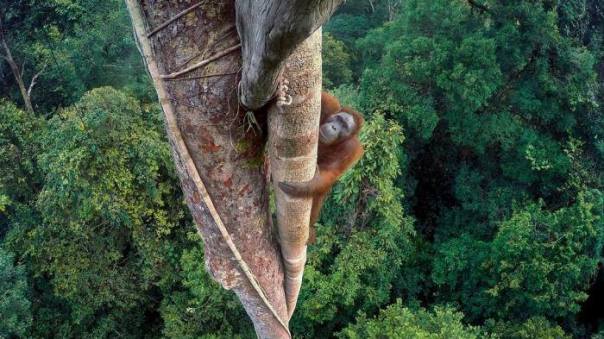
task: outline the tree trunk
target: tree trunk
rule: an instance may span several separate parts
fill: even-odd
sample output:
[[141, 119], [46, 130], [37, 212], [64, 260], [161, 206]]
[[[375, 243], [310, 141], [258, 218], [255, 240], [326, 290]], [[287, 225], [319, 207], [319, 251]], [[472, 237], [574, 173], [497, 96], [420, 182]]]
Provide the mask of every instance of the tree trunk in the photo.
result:
[[[265, 105], [273, 96], [285, 65], [284, 78], [290, 81], [292, 105], [282, 110], [273, 106], [270, 116], [270, 148], [273, 184], [275, 189], [279, 238], [286, 276], [284, 285], [289, 317], [293, 314], [299, 293], [305, 263], [311, 205], [311, 199], [294, 199], [285, 195], [276, 185], [279, 181], [306, 181], [312, 178], [316, 169], [317, 148], [320, 111], [321, 67], [321, 34], [319, 28], [331, 15], [342, 1], [338, 0], [286, 0], [278, 1], [236, 0], [238, 31], [242, 42], [243, 71], [239, 89], [239, 100], [248, 108], [255, 109]], [[306, 39], [314, 32], [312, 38]]]
[[[126, 0], [139, 41], [166, 117], [167, 130], [182, 187], [189, 207], [204, 241], [206, 267], [213, 277], [225, 288], [235, 291], [253, 322], [258, 336], [264, 338], [288, 338], [288, 332], [268, 308], [245, 275], [227, 244], [208, 208], [202, 201], [203, 195], [195, 178], [199, 177], [205, 186], [234, 243], [281, 320], [288, 319], [283, 288], [283, 274], [279, 252], [267, 220], [268, 200], [262, 171], [263, 155], [261, 135], [248, 130], [244, 119], [245, 113], [238, 107], [237, 94], [238, 79], [236, 74], [240, 66], [240, 52], [236, 51], [214, 61], [203, 68], [199, 68], [168, 81], [162, 79], [164, 75], [181, 70], [239, 43], [234, 24], [235, 16], [233, 3], [228, 1], [205, 2], [153, 35], [147, 51], [145, 47], [146, 33], [187, 9], [190, 4], [148, 0]], [[174, 116], [174, 127], [170, 121], [170, 113]]]
[[[276, 192], [279, 236], [286, 269], [284, 274], [279, 247], [272, 235], [271, 224], [268, 219], [268, 194], [262, 168], [266, 138], [251, 126], [248, 112], [237, 103], [241, 99], [248, 108], [257, 109], [265, 105], [272, 97], [283, 70], [291, 85], [292, 105], [282, 108], [272, 104], [261, 111], [269, 110], [271, 139], [270, 148], [273, 181], [307, 181], [314, 175], [316, 164], [321, 80], [320, 31], [301, 45], [332, 13], [341, 0], [298, 0], [276, 1], [263, 0], [203, 1], [192, 4], [188, 1], [126, 0], [137, 39], [163, 108], [167, 131], [185, 198], [204, 241], [206, 266], [213, 277], [225, 288], [235, 291], [253, 322], [258, 336], [262, 338], [285, 338], [290, 336], [287, 323], [295, 306], [300, 287], [306, 254], [310, 208], [310, 199], [291, 199], [280, 192]], [[237, 30], [242, 38], [243, 60], [242, 65]], [[235, 30], [235, 1], [239, 13]]]
[[295, 308], [301, 285], [306, 256], [307, 242], [309, 234], [309, 223], [312, 199], [304, 198], [290, 198], [278, 188], [277, 183], [283, 181], [309, 181], [316, 171], [318, 133], [321, 99], [321, 30], [319, 29], [298, 47], [286, 62], [284, 74], [289, 81], [292, 104], [282, 110], [272, 109], [269, 117], [270, 151], [273, 186], [275, 191], [279, 240], [286, 274], [284, 289], [290, 318]]
[[21, 72], [18, 66], [13, 57], [10, 49], [7, 43], [2, 31], [3, 29], [1, 19], [0, 20], [0, 37], [3, 49], [4, 49], [4, 54], [3, 56], [9, 65], [16, 81], [23, 99], [26, 110], [30, 113], [34, 112], [32, 103], [31, 102], [31, 98], [23, 80]]

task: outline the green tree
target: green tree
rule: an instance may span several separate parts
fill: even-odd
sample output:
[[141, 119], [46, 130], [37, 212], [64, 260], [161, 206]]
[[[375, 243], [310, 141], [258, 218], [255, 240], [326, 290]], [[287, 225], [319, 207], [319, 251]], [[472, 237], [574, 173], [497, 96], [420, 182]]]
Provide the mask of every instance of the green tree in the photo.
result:
[[[601, 57], [598, 39], [599, 16], [581, 16], [581, 8], [597, 8], [589, 1], [559, 2], [545, 1], [410, 1], [406, 2], [398, 18], [356, 40], [366, 68], [361, 80], [359, 105], [366, 111], [380, 110], [403, 125], [407, 139], [404, 146], [410, 168], [404, 179], [409, 210], [417, 219], [417, 228], [434, 246], [425, 253], [432, 258], [435, 299], [441, 303], [457, 303], [469, 319], [480, 324], [490, 317], [521, 322], [533, 316], [544, 316], [550, 321], [571, 320], [578, 311], [601, 253], [601, 192], [603, 188], [600, 111], [597, 65]], [[571, 27], [576, 24], [593, 33], [582, 33]]]
[[504, 322], [494, 323], [490, 322], [484, 325], [485, 331], [491, 332], [493, 338], [527, 339], [570, 339], [572, 337], [563, 331], [561, 327], [553, 324], [543, 317], [533, 317], [522, 323], [509, 323]]
[[[19, 67], [27, 86], [36, 73], [40, 73], [31, 92], [31, 99], [36, 110], [49, 115], [55, 108], [75, 103], [86, 91], [96, 87], [109, 85], [120, 88], [126, 88], [140, 97], [150, 98], [149, 94], [153, 93], [132, 37], [131, 28], [123, 0], [110, 0], [101, 2], [88, 0], [59, 0], [41, 1], [26, 0], [4, 2], [0, 13], [0, 21], [8, 45]], [[7, 90], [2, 92], [1, 96], [22, 103], [15, 77], [8, 69], [8, 64], [2, 59], [0, 63], [0, 82]]]
[[[377, 29], [386, 23], [394, 19], [402, 7], [403, 0], [350, 0], [343, 3], [331, 19], [324, 25], [324, 31], [338, 41], [343, 43], [346, 51], [350, 56], [350, 68], [353, 72], [352, 77], [356, 84], [364, 71], [365, 55], [368, 51], [358, 47], [357, 42], [365, 36], [371, 29]], [[326, 51], [328, 45], [325, 45], [322, 51]]]
[[323, 68], [322, 72], [323, 78], [323, 88], [332, 88], [343, 84], [348, 83], [352, 80], [352, 72], [350, 69], [350, 57], [346, 50], [346, 48], [342, 42], [336, 39], [328, 33], [323, 35], [322, 55], [323, 59]]
[[497, 233], [491, 242], [480, 241], [467, 235], [451, 239], [438, 245], [434, 261], [432, 277], [438, 287], [438, 299], [445, 302], [454, 300], [471, 319], [479, 320], [488, 318], [523, 321], [534, 316], [543, 316], [550, 319], [571, 318], [580, 310], [580, 305], [587, 297], [585, 291], [595, 272], [598, 259], [602, 252], [602, 241], [604, 234], [604, 223], [600, 215], [604, 206], [601, 194], [597, 190], [579, 194], [577, 201], [574, 205], [551, 212], [543, 209], [543, 204], [532, 204], [515, 212], [509, 219], [502, 222]]
[[[367, 110], [379, 108], [400, 120], [408, 129], [407, 133], [413, 141], [407, 144], [415, 154], [429, 146], [431, 155], [439, 153], [436, 147], [452, 147], [459, 159], [456, 163], [464, 162], [476, 168], [488, 179], [502, 177], [502, 186], [515, 186], [536, 196], [562, 203], [571, 201], [578, 190], [568, 182], [577, 167], [592, 168], [602, 159], [591, 151], [599, 141], [582, 122], [587, 121], [598, 106], [595, 95], [597, 87], [594, 55], [568, 38], [559, 35], [555, 7], [547, 2], [531, 2], [495, 3], [485, 11], [463, 2], [436, 1], [427, 3], [410, 1], [401, 18], [367, 36], [360, 45], [372, 53], [385, 56], [365, 74], [361, 89], [362, 103]], [[594, 170], [584, 180], [589, 187], [601, 187], [601, 174]], [[579, 145], [578, 158], [572, 160], [568, 153], [571, 143]], [[448, 166], [454, 173], [460, 167], [454, 163]]]
[[[44, 185], [36, 200], [36, 209], [40, 216], [40, 224], [15, 223], [10, 229], [5, 240], [15, 251], [25, 256], [46, 300], [35, 308], [37, 321], [34, 329], [37, 336], [53, 333], [59, 335], [103, 336], [115, 332], [134, 334], [149, 330], [146, 317], [154, 311], [154, 300], [163, 288], [170, 288], [177, 278], [175, 272], [189, 224], [176, 183], [167, 145], [161, 133], [157, 110], [154, 106], [142, 107], [134, 99], [110, 88], [100, 88], [85, 95], [79, 103], [63, 111], [49, 122], [49, 128], [42, 138], [43, 150], [38, 156], [40, 169], [45, 173]], [[157, 328], [161, 323], [152, 324]]]
[[39, 137], [46, 127], [44, 121], [18, 108], [13, 104], [0, 99], [0, 242], [9, 229], [19, 224], [37, 224], [33, 205], [33, 201], [41, 188], [43, 179], [42, 173], [37, 164], [37, 157], [40, 147]]
[[15, 203], [25, 203], [30, 201], [38, 191], [42, 180], [36, 160], [40, 145], [38, 140], [40, 132], [44, 129], [45, 122], [18, 108], [10, 102], [0, 100], [0, 193], [4, 194], [7, 198]]
[[29, 298], [29, 287], [27, 283], [24, 266], [20, 265], [13, 265], [14, 256], [0, 247], [0, 332], [0, 337], [5, 338], [9, 338], [14, 336], [27, 337], [32, 322], [31, 305]]
[[380, 312], [379, 316], [374, 319], [368, 319], [362, 315], [355, 324], [348, 327], [338, 334], [340, 338], [404, 338], [421, 339], [419, 338], [440, 339], [456, 338], [463, 339], [476, 339], [481, 337], [479, 328], [470, 326], [466, 326], [463, 322], [463, 314], [447, 307], [437, 307], [431, 312], [422, 309], [414, 310], [404, 307], [399, 299], [397, 303], [390, 306]]
[[[224, 290], [215, 282], [211, 280], [203, 265], [203, 252], [201, 246], [183, 251], [180, 262], [182, 269], [182, 284], [184, 289], [172, 291], [163, 301], [160, 309], [164, 325], [163, 334], [169, 338], [197, 338], [207, 336], [226, 338], [250, 338], [255, 336], [252, 325], [242, 306], [233, 294]], [[198, 234], [191, 234], [191, 238], [197, 240]]]

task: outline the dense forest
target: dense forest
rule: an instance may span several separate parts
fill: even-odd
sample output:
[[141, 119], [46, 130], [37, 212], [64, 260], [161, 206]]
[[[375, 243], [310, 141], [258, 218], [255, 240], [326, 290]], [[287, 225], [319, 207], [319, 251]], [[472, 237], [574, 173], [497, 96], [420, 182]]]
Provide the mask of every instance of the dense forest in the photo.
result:
[[[366, 156], [336, 184], [319, 221], [316, 244], [311, 246], [297, 311], [291, 321], [292, 332], [298, 338], [604, 338], [604, 91], [604, 2], [597, 0], [347, 0], [323, 29], [323, 87], [365, 115], [367, 122], [361, 135]], [[128, 15], [122, 0], [0, 0], [0, 338], [200, 338], [254, 338], [254, 329], [237, 299], [212, 281], [203, 266], [203, 249], [180, 190], [155, 93], [134, 42]]]

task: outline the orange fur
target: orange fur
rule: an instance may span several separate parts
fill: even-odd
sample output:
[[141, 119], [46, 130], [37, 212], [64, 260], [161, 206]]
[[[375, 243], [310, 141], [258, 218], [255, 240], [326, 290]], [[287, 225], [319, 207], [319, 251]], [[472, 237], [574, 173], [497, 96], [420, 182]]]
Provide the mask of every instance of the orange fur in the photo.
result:
[[309, 241], [310, 243], [314, 242], [314, 225], [318, 218], [325, 198], [331, 188], [343, 174], [343, 173], [361, 158], [363, 154], [363, 148], [359, 140], [358, 135], [364, 122], [363, 118], [359, 113], [348, 107], [341, 107], [339, 101], [333, 96], [323, 91], [321, 99], [321, 114], [320, 123], [322, 124], [331, 116], [340, 112], [345, 112], [351, 114], [354, 118], [356, 124], [355, 129], [350, 136], [337, 141], [335, 143], [327, 145], [319, 143], [318, 150], [318, 168], [313, 179], [305, 183], [280, 183], [279, 185], [283, 191], [292, 196], [305, 197], [313, 196], [313, 201], [310, 223], [311, 227]]

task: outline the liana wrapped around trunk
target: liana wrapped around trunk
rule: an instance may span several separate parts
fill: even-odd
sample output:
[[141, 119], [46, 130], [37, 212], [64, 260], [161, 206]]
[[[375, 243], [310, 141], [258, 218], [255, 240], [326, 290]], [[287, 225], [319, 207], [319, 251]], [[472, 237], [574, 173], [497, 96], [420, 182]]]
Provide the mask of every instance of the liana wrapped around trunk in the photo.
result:
[[[257, 335], [262, 338], [290, 338], [288, 322], [295, 307], [305, 262], [310, 208], [310, 199], [288, 197], [276, 187], [278, 238], [274, 240], [268, 216], [268, 195], [263, 163], [266, 134], [250, 130], [248, 117], [257, 108], [269, 112], [269, 151], [273, 182], [285, 181], [296, 182], [310, 180], [316, 167], [317, 132], [320, 110], [321, 69], [319, 28], [341, 1], [182, 1], [177, 3], [151, 0], [126, 0], [137, 40], [163, 109], [168, 137], [185, 197], [204, 242], [206, 267], [213, 277], [225, 288], [235, 292], [253, 322]], [[292, 99], [290, 105], [277, 107], [271, 100], [279, 83], [288, 78], [290, 85], [287, 93]]]

